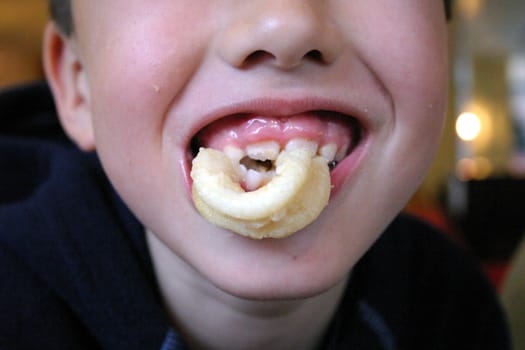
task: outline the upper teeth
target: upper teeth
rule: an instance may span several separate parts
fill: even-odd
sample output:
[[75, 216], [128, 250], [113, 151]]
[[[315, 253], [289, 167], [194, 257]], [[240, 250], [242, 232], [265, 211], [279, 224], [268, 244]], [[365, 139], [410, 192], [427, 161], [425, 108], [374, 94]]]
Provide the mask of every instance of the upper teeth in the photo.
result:
[[[282, 150], [281, 147], [277, 141], [264, 141], [247, 145], [244, 150], [235, 146], [229, 145], [224, 148], [223, 151], [234, 163], [238, 163], [243, 158], [247, 156], [255, 160], [264, 161], [268, 160], [275, 161]], [[312, 156], [317, 155], [321, 156], [326, 159], [328, 163], [334, 160], [341, 161], [348, 151], [348, 145], [344, 145], [340, 147], [334, 143], [323, 144], [320, 148], [316, 141], [299, 138], [289, 140], [285, 147], [286, 150], [291, 150], [301, 148], [307, 149], [311, 152]]]
[[286, 150], [305, 149], [307, 149], [311, 154], [313, 157], [316, 153], [317, 155], [318, 147], [318, 143], [315, 141], [298, 138], [297, 139], [293, 139], [288, 142], [285, 147]]
[[223, 150], [223, 151], [230, 160], [235, 164], [239, 163], [241, 159], [245, 157], [247, 153], [243, 150], [237, 147], [233, 146], [226, 146]]
[[328, 144], [324, 145], [319, 149], [319, 154], [327, 160], [327, 162], [330, 162], [334, 160], [337, 152], [337, 145], [333, 143]]
[[[268, 160], [275, 161], [282, 150], [280, 144], [276, 141], [271, 140], [249, 144], [243, 149], [230, 145], [225, 147], [223, 151], [233, 163], [239, 166], [239, 171], [246, 189], [250, 191], [257, 189], [270, 181], [274, 174], [274, 170], [272, 169], [266, 171], [258, 169], [251, 169], [241, 162], [246, 156], [254, 160], [263, 162]], [[342, 160], [348, 151], [348, 145], [344, 145], [340, 147], [334, 143], [325, 144], [320, 147], [316, 141], [300, 138], [289, 140], [284, 148], [287, 150], [291, 150], [299, 148], [308, 149], [313, 156], [318, 155], [326, 159], [327, 164]]]
[[280, 152], [280, 144], [276, 141], [264, 141], [256, 143], [247, 145], [245, 151], [247, 156], [253, 159], [262, 161], [269, 160], [276, 160]]

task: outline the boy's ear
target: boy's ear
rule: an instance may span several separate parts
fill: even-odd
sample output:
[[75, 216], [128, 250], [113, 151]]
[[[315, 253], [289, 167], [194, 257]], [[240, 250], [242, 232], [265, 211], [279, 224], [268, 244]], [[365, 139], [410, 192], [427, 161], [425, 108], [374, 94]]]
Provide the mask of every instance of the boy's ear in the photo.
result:
[[91, 116], [89, 86], [85, 70], [74, 46], [74, 40], [63, 35], [53, 22], [47, 25], [44, 33], [43, 52], [44, 70], [55, 99], [56, 108], [62, 125], [68, 135], [82, 150], [90, 151], [95, 149], [94, 134]]

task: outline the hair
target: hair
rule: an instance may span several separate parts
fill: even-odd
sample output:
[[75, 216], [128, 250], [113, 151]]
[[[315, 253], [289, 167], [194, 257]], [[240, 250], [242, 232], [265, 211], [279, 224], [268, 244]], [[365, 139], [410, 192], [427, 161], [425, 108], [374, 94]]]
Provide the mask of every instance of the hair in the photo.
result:
[[451, 19], [452, 15], [452, 0], [444, 0], [445, 9], [446, 19], [449, 20]]
[[[74, 30], [73, 23], [71, 8], [71, 0], [50, 0], [49, 5], [51, 17], [56, 24], [63, 33], [68, 36], [72, 34]], [[452, 11], [452, 0], [444, 0], [445, 12], [447, 20], [451, 19]]]
[[73, 21], [71, 7], [71, 0], [49, 0], [49, 11], [52, 19], [63, 33], [68, 36], [73, 33]]

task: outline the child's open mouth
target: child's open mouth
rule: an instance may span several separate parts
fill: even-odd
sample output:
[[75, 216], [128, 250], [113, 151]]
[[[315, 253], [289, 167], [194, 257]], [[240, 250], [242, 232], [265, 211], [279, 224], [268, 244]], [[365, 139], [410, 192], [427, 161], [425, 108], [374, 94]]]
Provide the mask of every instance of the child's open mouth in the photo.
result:
[[331, 189], [330, 172], [353, 151], [362, 138], [363, 128], [355, 118], [340, 113], [322, 110], [317, 110], [284, 117], [264, 116], [252, 114], [238, 114], [222, 118], [205, 127], [193, 138], [191, 146], [194, 159], [192, 170], [194, 202], [201, 215], [214, 224], [252, 238], [281, 238], [298, 231], [316, 219], [328, 202]]
[[192, 154], [194, 158], [201, 147], [210, 148], [222, 151], [237, 165], [242, 176], [241, 185], [246, 191], [254, 191], [269, 182], [275, 173], [275, 162], [281, 151], [302, 148], [309, 149], [312, 153], [323, 157], [331, 170], [350, 153], [359, 142], [362, 132], [361, 127], [355, 118], [328, 111], [313, 111], [288, 117], [268, 117], [246, 114], [241, 114], [223, 118], [209, 125], [200, 131], [192, 141]]

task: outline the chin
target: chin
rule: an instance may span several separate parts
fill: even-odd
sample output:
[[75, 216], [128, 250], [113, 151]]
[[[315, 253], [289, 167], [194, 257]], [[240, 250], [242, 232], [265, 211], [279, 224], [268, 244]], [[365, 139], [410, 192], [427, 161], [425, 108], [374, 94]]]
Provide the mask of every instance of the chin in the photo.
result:
[[289, 266], [285, 271], [278, 271], [258, 272], [251, 274], [248, 278], [241, 276], [237, 276], [233, 278], [226, 277], [215, 282], [215, 286], [223, 292], [240, 299], [260, 301], [279, 301], [296, 300], [312, 298], [327, 292], [340, 283], [345, 282], [350, 271], [335, 273], [327, 273], [318, 269], [312, 269], [311, 273], [306, 275], [299, 272], [306, 269], [299, 269], [295, 274]]
[[217, 254], [217, 245], [201, 260], [192, 264], [204, 278], [225, 293], [242, 299], [259, 300], [288, 300], [310, 298], [328, 291], [346, 279], [352, 268], [372, 242], [368, 238], [360, 240], [360, 244], [354, 244], [349, 248], [341, 242], [349, 241], [348, 233], [332, 229], [335, 226], [327, 226], [328, 219], [322, 217], [307, 228], [284, 239], [273, 239], [253, 240], [221, 229], [211, 230], [216, 232], [210, 233], [224, 240], [220, 246], [225, 247], [220, 255]]

